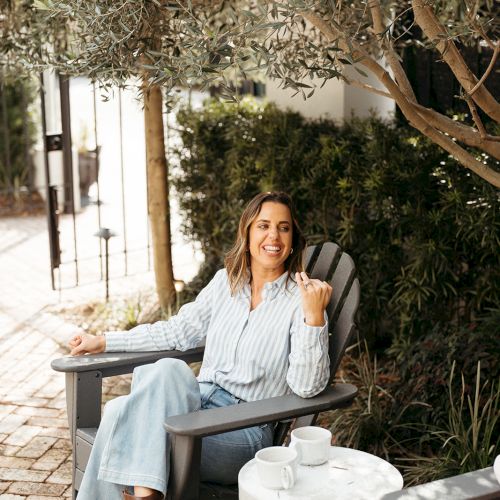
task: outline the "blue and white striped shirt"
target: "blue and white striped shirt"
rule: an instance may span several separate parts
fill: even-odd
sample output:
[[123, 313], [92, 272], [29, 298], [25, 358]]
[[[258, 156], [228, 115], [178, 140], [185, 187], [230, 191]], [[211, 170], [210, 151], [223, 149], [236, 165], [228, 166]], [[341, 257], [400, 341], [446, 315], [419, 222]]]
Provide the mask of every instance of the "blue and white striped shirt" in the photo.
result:
[[227, 273], [224, 269], [217, 272], [209, 284], [200, 292], [195, 301], [182, 306], [176, 315], [168, 320], [138, 326], [127, 332], [110, 332], [106, 334], [106, 351], [149, 351], [177, 349], [183, 351], [198, 346], [205, 338], [206, 344], [202, 366], [198, 377], [198, 381], [215, 383], [242, 400], [251, 401], [293, 393], [305, 398], [314, 396], [324, 389], [329, 379], [328, 326], [325, 313], [325, 325], [319, 328], [305, 324], [299, 288], [295, 282], [287, 279], [287, 272], [273, 282], [266, 283], [262, 293], [262, 301], [254, 310], [250, 310], [251, 291], [248, 283], [236, 296], [231, 296]]

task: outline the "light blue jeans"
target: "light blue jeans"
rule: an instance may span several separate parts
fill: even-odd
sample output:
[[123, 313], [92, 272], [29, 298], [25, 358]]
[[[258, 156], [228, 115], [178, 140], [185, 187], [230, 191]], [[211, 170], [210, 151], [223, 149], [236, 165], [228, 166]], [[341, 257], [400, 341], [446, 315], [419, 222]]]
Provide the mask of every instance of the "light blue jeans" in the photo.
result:
[[[119, 397], [107, 403], [101, 421], [78, 495], [78, 500], [117, 500], [123, 498], [122, 491], [128, 486], [144, 486], [166, 493], [170, 466], [170, 439], [162, 424], [168, 416], [180, 415], [194, 411], [237, 404], [240, 400], [214, 383], [198, 383], [187, 363], [174, 359], [164, 359], [152, 364], [139, 367], [134, 370], [131, 391], [129, 395]], [[224, 484], [236, 483], [239, 470], [248, 460], [252, 459], [257, 451], [272, 444], [273, 435], [272, 426], [264, 425], [207, 437], [202, 439], [201, 480]]]

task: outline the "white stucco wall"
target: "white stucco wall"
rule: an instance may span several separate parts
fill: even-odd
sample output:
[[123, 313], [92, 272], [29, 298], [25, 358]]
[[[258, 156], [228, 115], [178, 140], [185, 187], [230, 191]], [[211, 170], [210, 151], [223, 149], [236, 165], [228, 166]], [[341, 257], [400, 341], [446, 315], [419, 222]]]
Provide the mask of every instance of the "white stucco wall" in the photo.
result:
[[[305, 100], [300, 93], [292, 97], [296, 90], [290, 89], [284, 90], [278, 87], [280, 81], [274, 80], [270, 80], [266, 82], [266, 98], [271, 102], [275, 103], [279, 108], [284, 109], [288, 108], [298, 112], [304, 116], [310, 118], [315, 118], [324, 117], [336, 120], [342, 120], [344, 117], [344, 86], [339, 80], [331, 80], [325, 84], [324, 88], [317, 88], [313, 96]], [[322, 82], [318, 80], [316, 83], [319, 87]], [[306, 96], [310, 89], [304, 89]]]
[[[371, 110], [375, 111], [381, 118], [392, 118], [395, 111], [395, 105], [394, 100], [375, 94], [367, 90], [351, 85], [344, 84], [344, 118], [348, 119], [352, 114], [361, 118], [369, 116]], [[369, 75], [367, 78], [360, 74], [352, 67], [346, 65], [345, 72], [346, 76], [372, 86], [380, 90], [386, 91], [383, 87], [373, 75]]]
[[[354, 114], [359, 117], [368, 117], [372, 109], [382, 118], [391, 118], [395, 110], [394, 101], [366, 90], [349, 85], [337, 79], [332, 79], [321, 88], [317, 88], [314, 94], [311, 98], [304, 100], [300, 93], [291, 98], [295, 91], [291, 89], [284, 90], [278, 87], [279, 82], [275, 80], [266, 81], [266, 98], [282, 109], [288, 108], [298, 112], [308, 118], [316, 118], [323, 117], [341, 121], [348, 119]], [[346, 75], [357, 80], [383, 90], [383, 88], [374, 77], [365, 78], [352, 67], [346, 67]], [[319, 87], [321, 81], [315, 82]], [[308, 89], [304, 89], [307, 96]]]

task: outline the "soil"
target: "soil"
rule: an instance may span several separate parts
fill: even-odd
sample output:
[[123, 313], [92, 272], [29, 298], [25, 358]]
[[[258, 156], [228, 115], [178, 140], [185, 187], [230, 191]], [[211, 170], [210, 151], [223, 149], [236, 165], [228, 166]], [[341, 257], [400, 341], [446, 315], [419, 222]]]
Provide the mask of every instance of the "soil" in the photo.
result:
[[22, 192], [15, 195], [8, 193], [0, 193], [0, 217], [25, 216], [41, 215], [45, 214], [45, 202], [38, 192]]

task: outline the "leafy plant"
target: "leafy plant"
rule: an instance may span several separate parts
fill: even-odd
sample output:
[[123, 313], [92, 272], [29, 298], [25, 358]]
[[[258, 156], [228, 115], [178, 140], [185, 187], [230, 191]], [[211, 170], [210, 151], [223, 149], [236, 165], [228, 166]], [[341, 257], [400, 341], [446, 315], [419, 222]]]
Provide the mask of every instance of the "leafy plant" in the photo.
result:
[[379, 365], [376, 356], [371, 356], [367, 344], [363, 344], [363, 351], [359, 342], [350, 349], [358, 348], [357, 356], [345, 355], [345, 360], [342, 364], [341, 381], [353, 383], [358, 389], [358, 395], [351, 406], [345, 409], [337, 410], [328, 413], [323, 417], [331, 422], [330, 426], [337, 444], [366, 451], [389, 460], [394, 454], [406, 454], [405, 445], [401, 435], [401, 423], [405, 422], [406, 412], [412, 406], [429, 406], [424, 403], [417, 401], [408, 401], [401, 400], [396, 392], [392, 392], [389, 387], [396, 387], [399, 379], [395, 365], [390, 363]]
[[[387, 357], [399, 366], [400, 383], [397, 389], [399, 398], [407, 400], [417, 397], [430, 405], [432, 409], [423, 413], [417, 407], [410, 410], [412, 420], [429, 423], [439, 421], [445, 418], [450, 410], [447, 398], [442, 398], [448, 383], [452, 384], [454, 393], [460, 391], [460, 381], [456, 378], [448, 382], [450, 368], [454, 362], [458, 364], [467, 379], [474, 375], [478, 362], [482, 367], [481, 382], [485, 384], [487, 377], [491, 380], [500, 380], [500, 367], [497, 356], [500, 352], [500, 310], [487, 310], [484, 316], [479, 318], [473, 323], [459, 327], [441, 322], [437, 323], [429, 332], [416, 342], [397, 335], [392, 345], [386, 352]], [[468, 385], [466, 389], [468, 395], [471, 389]]]
[[372, 349], [383, 349], [395, 341], [398, 346], [415, 346], [438, 325], [447, 335], [464, 328], [470, 328], [500, 304], [500, 224], [498, 191], [463, 171], [454, 160], [430, 142], [414, 134], [412, 130], [374, 117], [364, 120], [354, 119], [340, 126], [328, 120], [306, 120], [298, 114], [246, 99], [239, 105], [209, 100], [201, 110], [182, 109], [177, 116], [182, 144], [173, 154], [180, 168], [172, 180], [179, 196], [185, 235], [200, 243], [205, 256], [203, 271], [190, 289], [195, 294], [222, 264], [223, 255], [230, 247], [243, 206], [257, 191], [284, 190], [292, 193], [310, 245], [330, 239], [339, 242], [354, 258], [363, 288], [360, 323]]
[[32, 175], [31, 149], [34, 143], [36, 130], [33, 113], [31, 107], [35, 96], [34, 85], [27, 79], [6, 82], [0, 79], [0, 114], [1, 118], [0, 123], [0, 190], [7, 191], [15, 198], [20, 198], [20, 187], [31, 187]]
[[415, 455], [403, 460], [407, 485], [430, 481], [488, 467], [492, 465], [494, 458], [500, 453], [500, 443], [498, 438], [500, 433], [500, 381], [497, 377], [492, 383], [488, 380], [481, 384], [481, 363], [478, 362], [473, 396], [467, 394], [466, 385], [463, 373], [461, 379], [461, 391], [458, 397], [453, 388], [455, 362], [452, 367], [448, 385], [449, 411], [447, 420], [442, 424], [429, 427], [427, 438], [434, 449], [438, 447], [438, 453], [427, 456], [421, 456]]

